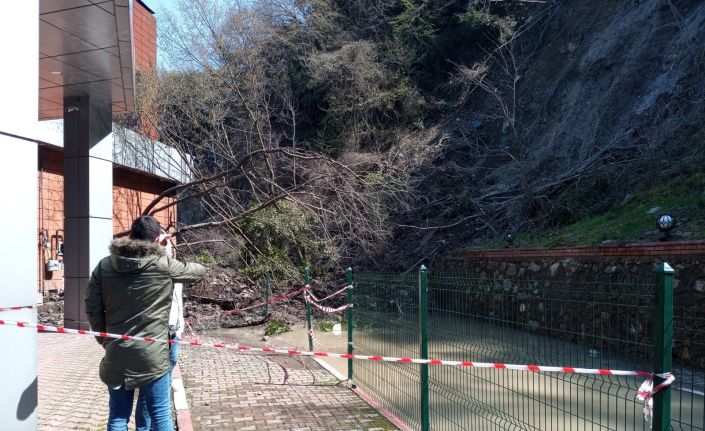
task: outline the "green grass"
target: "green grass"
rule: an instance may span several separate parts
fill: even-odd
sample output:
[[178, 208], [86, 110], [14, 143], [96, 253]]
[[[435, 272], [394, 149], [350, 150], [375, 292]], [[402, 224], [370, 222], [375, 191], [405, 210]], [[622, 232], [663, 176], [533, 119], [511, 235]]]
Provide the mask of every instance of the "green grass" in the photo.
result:
[[[520, 233], [516, 238], [515, 247], [554, 247], [584, 245], [596, 245], [608, 240], [623, 242], [646, 240], [653, 240], [656, 227], [656, 218], [663, 213], [668, 213], [676, 217], [678, 225], [674, 233], [677, 238], [685, 240], [705, 239], [705, 174], [697, 174], [682, 180], [674, 181], [637, 193], [630, 199], [612, 210], [569, 225], [554, 229], [532, 230]], [[505, 246], [503, 238], [495, 238], [485, 244], [480, 248], [500, 248]], [[657, 213], [649, 215], [649, 210], [655, 207], [661, 207]]]

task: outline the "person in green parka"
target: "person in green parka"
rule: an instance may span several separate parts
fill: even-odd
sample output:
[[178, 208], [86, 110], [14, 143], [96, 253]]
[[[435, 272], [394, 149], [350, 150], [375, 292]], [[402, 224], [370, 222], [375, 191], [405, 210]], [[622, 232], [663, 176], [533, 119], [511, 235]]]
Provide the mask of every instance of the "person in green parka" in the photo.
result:
[[[174, 282], [189, 283], [198, 282], [206, 276], [206, 268], [196, 263], [184, 263], [166, 256], [164, 249], [159, 243], [161, 228], [157, 220], [150, 216], [141, 216], [133, 222], [129, 239], [115, 239], [110, 246], [110, 255], [102, 259], [92, 273], [85, 295], [85, 306], [87, 317], [93, 331], [130, 335], [165, 340], [169, 339], [169, 316]], [[140, 390], [146, 400], [153, 431], [173, 431], [173, 425], [171, 417], [169, 345], [165, 343], [128, 340], [96, 337], [105, 350], [105, 355], [101, 362], [99, 372], [101, 380], [107, 385], [110, 397], [109, 408], [108, 431], [125, 431], [131, 415], [135, 389]]]

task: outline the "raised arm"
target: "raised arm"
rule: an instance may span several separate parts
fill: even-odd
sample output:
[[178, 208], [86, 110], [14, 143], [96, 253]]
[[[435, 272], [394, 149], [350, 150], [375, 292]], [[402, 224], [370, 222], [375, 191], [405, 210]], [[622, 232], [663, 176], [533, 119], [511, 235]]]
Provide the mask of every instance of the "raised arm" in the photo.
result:
[[190, 283], [194, 283], [200, 281], [206, 276], [207, 268], [202, 265], [195, 263], [184, 263], [172, 258], [168, 258], [169, 274], [173, 282]]

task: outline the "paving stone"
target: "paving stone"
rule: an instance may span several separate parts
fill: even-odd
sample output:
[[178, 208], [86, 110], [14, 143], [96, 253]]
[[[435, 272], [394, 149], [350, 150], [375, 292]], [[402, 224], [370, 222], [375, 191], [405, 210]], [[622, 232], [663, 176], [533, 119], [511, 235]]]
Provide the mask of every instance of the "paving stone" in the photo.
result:
[[[108, 413], [108, 394], [106, 385], [101, 382], [98, 375], [99, 363], [103, 356], [103, 350], [92, 337], [76, 336], [52, 333], [38, 333], [38, 431], [52, 431], [56, 430], [101, 431], [106, 429]], [[134, 415], [130, 427], [134, 430]]]
[[[195, 430], [254, 430], [258, 431], [287, 430], [315, 431], [320, 430], [391, 430], [396, 429], [385, 421], [379, 414], [310, 358], [297, 358], [293, 364], [289, 358], [278, 356], [256, 356], [252, 354], [201, 348], [183, 348], [181, 358], [181, 367]], [[98, 378], [98, 367], [104, 351], [93, 338], [60, 334], [40, 333], [38, 341], [39, 404], [38, 411], [39, 431], [64, 430], [105, 431], [108, 413], [108, 396], [106, 387]], [[134, 418], [129, 429], [134, 429]]]
[[[181, 368], [195, 430], [213, 429], [213, 418], [217, 418], [218, 429], [255, 430], [259, 431], [288, 430], [314, 431], [319, 430], [395, 430], [396, 428], [353, 392], [342, 385], [338, 380], [310, 358], [300, 357], [292, 368], [290, 359], [282, 356], [264, 355], [202, 348], [182, 349]], [[210, 340], [202, 339], [205, 344]]]

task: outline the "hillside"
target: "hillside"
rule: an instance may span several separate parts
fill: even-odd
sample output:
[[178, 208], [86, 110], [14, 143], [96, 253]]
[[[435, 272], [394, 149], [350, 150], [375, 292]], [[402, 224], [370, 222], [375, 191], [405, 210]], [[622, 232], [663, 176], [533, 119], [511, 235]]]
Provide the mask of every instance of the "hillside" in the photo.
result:
[[[148, 116], [158, 116], [161, 139], [191, 156], [196, 182], [180, 191], [182, 220], [193, 255], [208, 252], [244, 271], [274, 267], [294, 273], [305, 264], [322, 273], [352, 265], [407, 269], [437, 255], [474, 247], [497, 246], [509, 232], [526, 245], [561, 245], [654, 239], [654, 208], [673, 212], [683, 225], [679, 235], [691, 239], [703, 237], [702, 195], [705, 136], [701, 127], [705, 106], [705, 3], [691, 0], [548, 0], [544, 1], [434, 0], [270, 0], [248, 4], [227, 4], [211, 1], [181, 3], [182, 20], [173, 20], [163, 42], [173, 69], [140, 78], [141, 105]], [[193, 226], [214, 228], [195, 232]]]
[[419, 170], [425, 178], [416, 191], [427, 203], [398, 218], [399, 224], [423, 227], [458, 225], [439, 229], [400, 228], [396, 231], [395, 252], [389, 256], [394, 266], [405, 269], [426, 257], [474, 246], [498, 246], [506, 233], [516, 234], [523, 245], [551, 245], [592, 244], [607, 240], [632, 241], [653, 239], [655, 215], [648, 212], [656, 206], [675, 213], [688, 227], [680, 233], [688, 239], [703, 238], [703, 188], [702, 176], [705, 144], [701, 129], [705, 91], [703, 60], [705, 36], [705, 5], [699, 1], [602, 1], [598, 9], [593, 2], [565, 1], [546, 6], [533, 26], [515, 40], [516, 51], [510, 53], [512, 81], [503, 67], [493, 67], [487, 76], [502, 93], [501, 99], [478, 88], [463, 108], [439, 126], [436, 136], [430, 142], [437, 156]]

